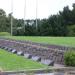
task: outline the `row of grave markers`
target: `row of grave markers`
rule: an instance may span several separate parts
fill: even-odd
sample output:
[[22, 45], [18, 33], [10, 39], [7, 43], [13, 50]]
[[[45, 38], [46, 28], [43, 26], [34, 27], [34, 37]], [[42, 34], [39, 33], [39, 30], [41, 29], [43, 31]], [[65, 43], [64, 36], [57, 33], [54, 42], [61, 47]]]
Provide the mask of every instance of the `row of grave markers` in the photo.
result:
[[41, 57], [39, 56], [34, 56], [28, 53], [23, 53], [22, 51], [18, 51], [15, 49], [4, 46], [0, 46], [0, 48], [5, 50], [9, 52], [11, 52], [18, 55], [23, 56], [28, 59], [33, 59], [31, 60], [36, 61], [49, 66], [53, 66], [54, 65], [54, 61], [49, 59], [41, 59]]
[[16, 49], [17, 52], [21, 52], [21, 51], [26, 54], [31, 54], [34, 58], [34, 56], [38, 56], [42, 58], [40, 59], [45, 59], [54, 61], [54, 66], [55, 64], [62, 65], [64, 64], [64, 57], [63, 59], [64, 53], [66, 51], [62, 50], [54, 49], [41, 46], [35, 45], [28, 43], [27, 42], [23, 43], [17, 41], [11, 40], [6, 40], [0, 39], [0, 45], [3, 46], [14, 49]]
[[51, 48], [45, 47], [41, 45], [39, 45], [29, 42], [26, 41], [25, 43], [25, 41], [23, 42], [12, 40], [0, 39], [0, 45], [3, 46], [15, 49], [17, 50], [17, 52], [21, 51], [26, 54], [27, 53], [32, 55], [33, 56], [38, 56], [42, 58], [40, 59], [45, 59], [54, 61], [54, 66], [55, 64], [60, 65], [64, 65], [64, 52], [65, 54], [66, 50], [60, 50], [56, 48], [57, 49], [53, 49], [51, 46]]

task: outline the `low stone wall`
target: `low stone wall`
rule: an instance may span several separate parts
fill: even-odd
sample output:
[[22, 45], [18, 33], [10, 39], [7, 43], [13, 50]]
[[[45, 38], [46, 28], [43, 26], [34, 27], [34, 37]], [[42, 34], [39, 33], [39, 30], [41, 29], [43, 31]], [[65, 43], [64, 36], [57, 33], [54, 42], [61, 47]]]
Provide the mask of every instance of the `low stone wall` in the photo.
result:
[[44, 75], [42, 74], [47, 75], [45, 74], [50, 75], [75, 75], [75, 67], [53, 67], [49, 68], [37, 69], [26, 70], [16, 71], [0, 71], [0, 75], [36, 75], [34, 74], [39, 75]]

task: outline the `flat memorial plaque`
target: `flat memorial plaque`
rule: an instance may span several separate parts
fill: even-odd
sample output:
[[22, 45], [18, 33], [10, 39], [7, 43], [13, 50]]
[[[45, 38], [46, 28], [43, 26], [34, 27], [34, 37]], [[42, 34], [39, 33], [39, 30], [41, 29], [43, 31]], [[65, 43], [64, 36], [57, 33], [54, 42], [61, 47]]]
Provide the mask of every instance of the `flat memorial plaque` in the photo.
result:
[[52, 60], [47, 59], [43, 59], [42, 58], [41, 63], [49, 66], [53, 66], [54, 65], [54, 61]]
[[17, 53], [17, 51], [18, 50], [14, 49], [13, 48], [12, 53]]
[[24, 54], [24, 57], [29, 59], [33, 56], [29, 54]]
[[23, 57], [24, 53], [21, 51], [20, 51], [16, 53], [18, 54], [16, 55], [22, 55]]
[[3, 48], [6, 50], [8, 50], [8, 47]]
[[3, 46], [0, 48], [4, 49], [6, 47]]
[[31, 59], [35, 61], [41, 61], [41, 57], [37, 56], [32, 56], [32, 58]]
[[13, 49], [12, 48], [8, 48], [8, 51], [12, 51]]

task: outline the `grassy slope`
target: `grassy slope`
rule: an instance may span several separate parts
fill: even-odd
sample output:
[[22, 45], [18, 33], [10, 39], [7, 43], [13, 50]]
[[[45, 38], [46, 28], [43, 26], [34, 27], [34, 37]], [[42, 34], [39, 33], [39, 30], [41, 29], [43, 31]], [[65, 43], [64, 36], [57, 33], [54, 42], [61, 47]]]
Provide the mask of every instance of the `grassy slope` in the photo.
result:
[[26, 37], [22, 36], [12, 36], [14, 37], [9, 36], [9, 37], [7, 35], [7, 38], [13, 38], [11, 39], [22, 40], [29, 40], [34, 42], [38, 42], [45, 43], [58, 45], [69, 46], [75, 46], [75, 37], [37, 37], [36, 35], [36, 37], [24, 36]]
[[23, 70], [34, 69], [43, 68], [47, 68], [48, 66], [42, 64], [31, 60], [25, 58], [21, 56], [18, 56], [15, 54], [10, 53], [1, 49], [0, 50], [0, 68], [2, 68], [4, 70]]

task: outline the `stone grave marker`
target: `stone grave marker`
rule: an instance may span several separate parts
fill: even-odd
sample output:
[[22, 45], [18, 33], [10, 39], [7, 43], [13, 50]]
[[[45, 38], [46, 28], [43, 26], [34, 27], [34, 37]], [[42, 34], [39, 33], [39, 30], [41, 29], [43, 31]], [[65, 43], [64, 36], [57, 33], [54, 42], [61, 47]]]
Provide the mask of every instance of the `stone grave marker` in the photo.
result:
[[3, 46], [0, 48], [4, 49], [6, 47]]
[[41, 63], [49, 66], [53, 66], [54, 65], [54, 61], [52, 60], [47, 59], [43, 59], [42, 58]]
[[32, 55], [27, 53], [23, 55], [25, 56], [24, 57], [29, 59], [32, 58]]
[[8, 47], [3, 48], [6, 50], [8, 50]]
[[8, 48], [8, 51], [12, 51], [13, 49], [12, 48]]
[[13, 48], [12, 53], [17, 53], [17, 51], [18, 50], [14, 49]]
[[35, 61], [41, 61], [41, 57], [37, 56], [32, 56], [32, 58], [31, 59]]
[[25, 56], [23, 55], [25, 54], [21, 51], [20, 51], [16, 53], [18, 54], [17, 55]]
[[1, 44], [0, 47], [1, 49]]

